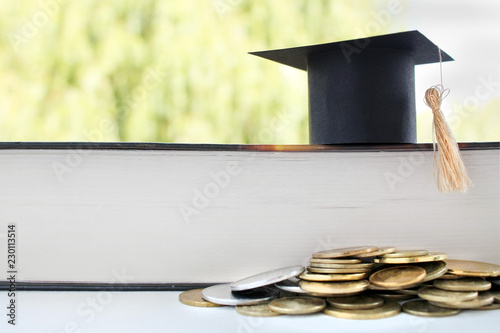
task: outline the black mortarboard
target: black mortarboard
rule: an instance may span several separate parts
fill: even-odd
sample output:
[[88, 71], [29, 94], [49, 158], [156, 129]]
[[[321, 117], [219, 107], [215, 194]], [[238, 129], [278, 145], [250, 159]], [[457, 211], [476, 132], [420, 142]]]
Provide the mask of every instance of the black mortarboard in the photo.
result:
[[[416, 143], [416, 119], [414, 65], [439, 62], [439, 48], [418, 31], [405, 32], [323, 44], [250, 53], [255, 55], [303, 70], [308, 71], [309, 99], [309, 124], [311, 144], [391, 143]], [[442, 61], [454, 60], [441, 50]]]

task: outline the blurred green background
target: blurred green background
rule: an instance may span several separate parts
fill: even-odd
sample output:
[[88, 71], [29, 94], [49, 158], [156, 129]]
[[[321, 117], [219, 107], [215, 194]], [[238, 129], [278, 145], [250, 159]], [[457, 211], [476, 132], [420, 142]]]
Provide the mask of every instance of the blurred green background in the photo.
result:
[[[247, 52], [356, 38], [355, 28], [370, 20], [375, 4], [367, 1], [221, 0], [160, 1], [154, 0], [89, 0], [83, 1], [48, 0], [44, 1], [2, 1], [0, 28], [3, 34], [0, 44], [0, 141], [134, 141], [208, 143], [308, 143], [307, 74], [247, 54]], [[477, 109], [460, 111], [465, 115], [451, 122], [458, 141], [500, 141], [500, 129], [498, 119], [499, 99], [495, 98]], [[432, 114], [418, 103], [419, 108], [418, 125], [419, 141], [430, 142]], [[284, 126], [269, 131], [274, 119]], [[396, 31], [406, 30], [402, 24]], [[449, 97], [451, 105], [458, 103]]]

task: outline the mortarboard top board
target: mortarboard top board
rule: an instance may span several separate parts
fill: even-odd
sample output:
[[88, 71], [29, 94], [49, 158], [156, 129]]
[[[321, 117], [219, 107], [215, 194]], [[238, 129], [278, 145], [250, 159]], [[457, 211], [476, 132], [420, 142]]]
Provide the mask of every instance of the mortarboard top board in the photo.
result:
[[[309, 98], [309, 131], [311, 144], [339, 144], [416, 143], [416, 121], [414, 65], [439, 62], [439, 48], [417, 30], [398, 33], [330, 43], [249, 53], [308, 72]], [[449, 55], [441, 51], [442, 61], [453, 61]]]

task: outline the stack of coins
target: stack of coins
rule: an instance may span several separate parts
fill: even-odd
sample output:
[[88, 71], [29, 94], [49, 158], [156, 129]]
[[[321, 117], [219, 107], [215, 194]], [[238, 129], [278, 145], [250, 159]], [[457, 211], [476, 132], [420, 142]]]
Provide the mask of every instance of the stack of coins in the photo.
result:
[[368, 288], [369, 282], [366, 280], [369, 276], [374, 264], [369, 262], [363, 262], [358, 258], [353, 258], [353, 256], [367, 254], [378, 250], [378, 248], [373, 246], [363, 246], [361, 247], [354, 247], [328, 250], [314, 253], [310, 259], [310, 263], [305, 272], [299, 276], [300, 281], [299, 285], [301, 289], [309, 293], [313, 296], [320, 296], [327, 297], [353, 295], [361, 293]]
[[448, 276], [443, 279], [438, 279], [433, 281], [433, 286], [422, 288], [418, 291], [418, 296], [428, 302], [421, 301], [423, 305], [435, 307], [457, 312], [463, 309], [488, 310], [500, 309], [500, 304], [495, 302], [500, 302], [499, 297], [499, 292], [491, 289], [492, 283], [484, 278], [500, 276], [500, 266], [484, 263], [472, 261], [454, 260], [448, 260]]
[[447, 264], [443, 260], [447, 258], [446, 253], [433, 253], [426, 250], [401, 250], [374, 257], [373, 261], [379, 265], [376, 270], [370, 277], [370, 284], [369, 289], [373, 292], [383, 297], [398, 301], [408, 300], [417, 297], [419, 288], [444, 275], [447, 271]]
[[[463, 309], [491, 310], [500, 308], [500, 266], [486, 263], [456, 260], [447, 260], [446, 253], [434, 253], [423, 250], [398, 250], [393, 247], [360, 246], [322, 251], [313, 254], [308, 267], [296, 266], [286, 267], [259, 274], [228, 284], [215, 285], [204, 289], [191, 290], [183, 293], [179, 296], [181, 302], [188, 305], [202, 307], [235, 306], [238, 313], [251, 316], [266, 317], [285, 315], [299, 315], [320, 312], [335, 317], [349, 319], [375, 319], [391, 317], [403, 311], [413, 315], [432, 317], [455, 315]], [[416, 297], [420, 299], [406, 301]], [[402, 308], [399, 302], [404, 302]]]
[[338, 318], [351, 319], [379, 319], [391, 317], [397, 315], [401, 310], [400, 304], [394, 301], [386, 300], [381, 297], [374, 295], [355, 295], [357, 296], [343, 297], [336, 297], [327, 299], [329, 306], [324, 311], [325, 314]]

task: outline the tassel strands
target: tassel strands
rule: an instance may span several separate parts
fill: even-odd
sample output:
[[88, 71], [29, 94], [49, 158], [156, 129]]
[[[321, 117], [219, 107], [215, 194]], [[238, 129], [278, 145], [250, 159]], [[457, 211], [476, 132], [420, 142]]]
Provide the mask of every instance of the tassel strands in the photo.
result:
[[[459, 190], [465, 192], [472, 183], [468, 175], [460, 154], [459, 148], [451, 130], [448, 125], [441, 110], [441, 104], [444, 98], [448, 95], [449, 91], [441, 85], [437, 85], [426, 90], [425, 97], [425, 103], [432, 109], [433, 115], [433, 136], [434, 158], [434, 173], [437, 187], [440, 192], [453, 192]], [[437, 142], [437, 155], [436, 152], [436, 140]]]

